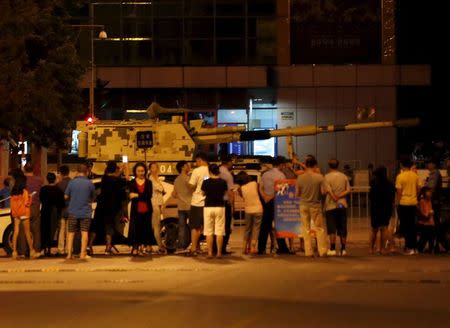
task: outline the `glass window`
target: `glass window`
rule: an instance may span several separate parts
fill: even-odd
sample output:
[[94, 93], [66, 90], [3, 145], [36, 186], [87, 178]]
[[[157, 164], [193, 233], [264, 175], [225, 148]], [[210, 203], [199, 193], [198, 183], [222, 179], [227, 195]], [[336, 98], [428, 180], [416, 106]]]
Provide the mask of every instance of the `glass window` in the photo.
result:
[[189, 19], [185, 21], [185, 33], [186, 37], [191, 38], [208, 38], [208, 37], [212, 38], [214, 35], [214, 22], [213, 18], [208, 18], [204, 19], [200, 18], [196, 18], [194, 19]]
[[185, 14], [188, 16], [212, 16], [214, 12], [214, 9], [213, 0], [185, 0]]
[[245, 14], [245, 1], [239, 0], [216, 0], [216, 15], [219, 16], [244, 16]]
[[181, 40], [155, 40], [155, 64], [160, 65], [180, 65], [182, 56], [182, 44]]
[[217, 64], [222, 65], [235, 65], [244, 64], [246, 60], [245, 59], [245, 39], [239, 40], [217, 40]]
[[221, 18], [216, 20], [216, 37], [221, 38], [221, 37], [234, 38], [241, 38], [245, 36], [245, 18]]
[[253, 37], [263, 39], [276, 39], [276, 23], [275, 19], [269, 18], [265, 18], [257, 17], [255, 18], [249, 18], [247, 23], [248, 29], [248, 37]]
[[276, 125], [276, 110], [270, 109], [256, 109], [252, 110], [252, 118], [251, 116], [252, 122], [253, 120], [252, 126], [257, 126], [262, 129], [271, 129], [275, 127]]
[[151, 41], [123, 41], [124, 63], [128, 65], [137, 65], [150, 64], [152, 60], [151, 51]]
[[180, 19], [157, 19], [159, 20], [155, 20], [155, 24], [154, 37], [157, 38], [180, 38], [182, 35], [182, 20]]
[[152, 10], [153, 6], [151, 2], [152, 1], [133, 1], [132, 3], [122, 2], [122, 9], [123, 17], [126, 18], [147, 17], [151, 17], [152, 15]]
[[186, 47], [185, 52], [186, 58], [185, 60], [187, 65], [206, 65], [214, 63], [213, 52], [213, 40], [188, 40], [186, 43]]
[[123, 21], [123, 37], [125, 38], [136, 37], [146, 37], [148, 38], [152, 36], [151, 25], [151, 21], [144, 19], [145, 20], [127, 19]]
[[107, 32], [109, 38], [116, 38], [121, 36], [121, 28], [120, 23], [121, 11], [120, 4], [106, 4], [98, 3], [93, 5], [94, 15], [94, 24], [105, 25], [105, 29]]
[[248, 4], [248, 15], [251, 16], [275, 16], [276, 14], [276, 1], [274, 0], [247, 0]]
[[230, 109], [223, 110], [225, 109], [219, 109], [218, 112], [218, 123], [247, 123], [247, 111], [242, 109]]
[[276, 40], [266, 40], [248, 39], [248, 63], [251, 64], [266, 64], [264, 65], [276, 64]]
[[95, 52], [95, 63], [98, 65], [121, 65], [121, 42], [116, 42], [104, 40], [98, 40], [94, 42]]
[[155, 16], [158, 17], [181, 17], [183, 14], [183, 0], [153, 0], [151, 1], [154, 7]]

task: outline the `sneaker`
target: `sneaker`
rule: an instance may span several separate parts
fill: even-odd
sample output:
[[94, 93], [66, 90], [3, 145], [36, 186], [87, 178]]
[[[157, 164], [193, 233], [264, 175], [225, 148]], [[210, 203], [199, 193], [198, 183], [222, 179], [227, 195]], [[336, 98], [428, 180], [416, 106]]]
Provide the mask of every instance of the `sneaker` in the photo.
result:
[[416, 251], [412, 249], [408, 249], [402, 254], [407, 255], [413, 255], [417, 254], [414, 252]]
[[40, 257], [41, 255], [40, 253], [35, 251], [36, 250], [32, 250], [30, 253], [30, 258], [36, 259]]
[[336, 250], [328, 250], [326, 254], [328, 255], [326, 256], [336, 256], [337, 254]]
[[346, 256], [347, 254], [346, 250], [342, 250], [340, 255], [342, 256]]
[[83, 260], [91, 259], [91, 256], [86, 254], [87, 255], [81, 256], [80, 255], [80, 259]]

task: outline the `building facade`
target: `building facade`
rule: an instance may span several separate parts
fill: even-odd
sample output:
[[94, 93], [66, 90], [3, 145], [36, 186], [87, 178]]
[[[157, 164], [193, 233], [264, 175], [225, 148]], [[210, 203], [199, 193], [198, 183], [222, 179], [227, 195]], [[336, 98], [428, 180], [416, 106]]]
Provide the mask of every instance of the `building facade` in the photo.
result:
[[[157, 101], [161, 106], [171, 108], [181, 107], [194, 109], [186, 118], [201, 117], [209, 124], [218, 126], [231, 125], [244, 125], [249, 129], [272, 129], [303, 125], [338, 124], [397, 119], [397, 87], [427, 85], [430, 81], [430, 68], [425, 65], [396, 65], [395, 0], [369, 0], [365, 1], [343, 0], [318, 1], [310, 0], [204, 0], [98, 1], [91, 3], [77, 20], [104, 25], [108, 36], [106, 40], [94, 38], [95, 77], [98, 82], [95, 100], [95, 116], [105, 119], [139, 118], [152, 101]], [[394, 129], [381, 129], [294, 138], [294, 151], [302, 157], [314, 153], [322, 164], [333, 156], [358, 168], [366, 168], [368, 163], [381, 164], [393, 167], [396, 159], [396, 133]], [[226, 145], [228, 152], [247, 154], [287, 155], [286, 139], [265, 141]], [[87, 63], [90, 56], [90, 32], [81, 32], [79, 41], [80, 53]], [[91, 75], [89, 71], [82, 83], [87, 92]]]

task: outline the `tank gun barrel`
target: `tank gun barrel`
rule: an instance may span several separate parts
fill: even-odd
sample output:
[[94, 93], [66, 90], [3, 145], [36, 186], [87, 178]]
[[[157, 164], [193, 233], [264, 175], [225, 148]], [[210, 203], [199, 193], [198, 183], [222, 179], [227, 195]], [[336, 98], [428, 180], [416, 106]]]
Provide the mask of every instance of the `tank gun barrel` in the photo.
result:
[[341, 125], [329, 125], [319, 126], [313, 125], [301, 126], [290, 128], [271, 130], [245, 131], [239, 132], [234, 132], [219, 134], [207, 133], [209, 134], [198, 134], [193, 137], [197, 143], [202, 144], [227, 143], [228, 142], [244, 141], [265, 140], [274, 137], [297, 136], [309, 136], [324, 133], [329, 133], [367, 129], [396, 127], [397, 128], [411, 127], [416, 126], [420, 123], [419, 119], [400, 119], [402, 120], [390, 121], [386, 121], [362, 123], [356, 123]]

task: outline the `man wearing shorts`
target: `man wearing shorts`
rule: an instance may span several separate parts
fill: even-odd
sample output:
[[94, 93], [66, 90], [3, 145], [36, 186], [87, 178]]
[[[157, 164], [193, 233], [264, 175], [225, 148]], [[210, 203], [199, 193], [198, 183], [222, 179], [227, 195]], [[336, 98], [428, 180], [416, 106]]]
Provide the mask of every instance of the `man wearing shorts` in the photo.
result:
[[204, 234], [207, 238], [208, 254], [208, 258], [212, 258], [213, 254], [213, 248], [214, 236], [216, 236], [217, 246], [217, 257], [221, 259], [224, 241], [224, 236], [226, 235], [225, 208], [225, 203], [224, 196], [228, 189], [227, 182], [219, 177], [220, 173], [219, 167], [215, 164], [211, 164], [209, 167], [210, 178], [203, 182], [202, 189], [205, 195], [204, 220]]
[[194, 191], [193, 192], [191, 202], [191, 207], [189, 221], [189, 225], [191, 229], [191, 241], [192, 239], [190, 255], [196, 256], [197, 252], [198, 244], [203, 224], [203, 211], [205, 204], [205, 196], [201, 188], [204, 180], [208, 179], [209, 175], [208, 164], [206, 154], [202, 153], [198, 153], [195, 158], [196, 162], [196, 168], [192, 172], [189, 184]]
[[341, 250], [340, 255], [346, 256], [347, 221], [347, 202], [346, 197], [350, 192], [350, 185], [347, 176], [338, 170], [339, 162], [337, 159], [331, 159], [328, 161], [329, 171], [324, 177], [325, 181], [326, 194], [325, 205], [325, 215], [328, 235], [330, 239], [330, 248], [327, 253], [328, 256], [336, 256], [336, 234], [340, 236]]
[[88, 169], [86, 164], [79, 164], [77, 168], [77, 176], [69, 182], [65, 192], [65, 196], [69, 201], [68, 214], [69, 212], [68, 225], [68, 250], [67, 259], [72, 259], [72, 254], [74, 237], [75, 233], [81, 230], [81, 236], [82, 238], [80, 259], [85, 259], [89, 258], [86, 253], [87, 249], [89, 228], [92, 215], [92, 209], [91, 204], [95, 197], [95, 188], [92, 182], [87, 177]]

